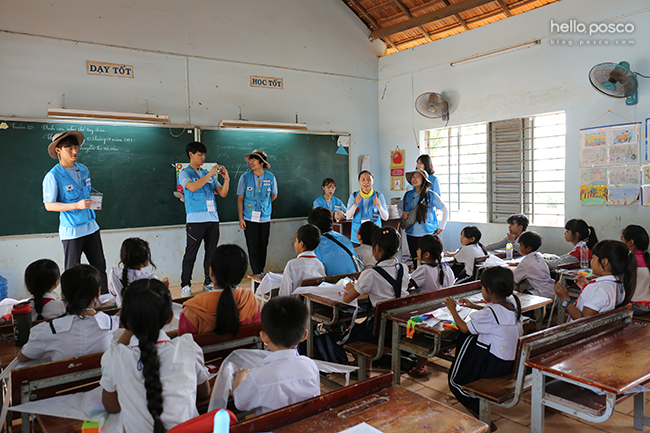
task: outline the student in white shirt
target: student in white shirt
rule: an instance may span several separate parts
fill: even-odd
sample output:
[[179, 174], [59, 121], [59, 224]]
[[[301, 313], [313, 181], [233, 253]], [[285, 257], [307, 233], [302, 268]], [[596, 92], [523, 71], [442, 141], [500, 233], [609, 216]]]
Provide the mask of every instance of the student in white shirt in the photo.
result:
[[587, 247], [588, 260], [592, 260], [592, 248], [597, 244], [598, 240], [594, 228], [590, 226], [582, 219], [571, 219], [566, 222], [564, 236], [566, 241], [573, 244], [573, 248], [570, 252], [558, 257], [547, 259], [548, 269], [555, 270], [560, 265], [579, 262], [581, 260], [580, 251], [580, 247]]
[[638, 225], [629, 225], [622, 231], [621, 240], [628, 248], [637, 260], [636, 289], [631, 301], [633, 311], [635, 316], [645, 315], [650, 313], [650, 255], [648, 248], [650, 241], [647, 231], [642, 227]]
[[312, 359], [299, 355], [297, 348], [298, 344], [307, 338], [309, 314], [306, 307], [302, 301], [291, 297], [275, 297], [265, 304], [261, 316], [262, 330], [259, 335], [272, 352], [261, 364], [249, 369], [241, 369], [236, 374], [233, 386], [234, 405], [241, 411], [255, 410], [256, 416], [297, 402], [320, 395], [320, 378], [318, 368]]
[[321, 237], [320, 231], [315, 225], [307, 224], [300, 227], [295, 235], [294, 248], [295, 252], [298, 253], [298, 258], [288, 261], [284, 269], [279, 291], [279, 296], [287, 296], [292, 294], [300, 285], [302, 280], [312, 278], [323, 277], [327, 275], [323, 263], [315, 256], [314, 249], [319, 245]]
[[463, 265], [461, 270], [454, 269], [457, 279], [456, 284], [473, 281], [475, 257], [480, 257], [487, 256], [488, 252], [486, 248], [480, 241], [482, 234], [480, 230], [475, 226], [467, 226], [462, 229], [460, 239], [461, 247], [455, 253], [449, 252], [444, 253], [446, 257], [454, 257], [456, 263]]
[[49, 322], [41, 323], [32, 328], [28, 341], [17, 355], [19, 361], [24, 362], [34, 359], [40, 359], [47, 355], [54, 361], [106, 351], [113, 337], [113, 333], [119, 328], [119, 318], [107, 315], [94, 309], [97, 304], [100, 291], [101, 279], [99, 271], [91, 265], [80, 264], [72, 267], [65, 271], [61, 277], [61, 288], [66, 307], [67, 315], [53, 320]]
[[357, 238], [360, 245], [354, 248], [355, 252], [364, 264], [364, 270], [372, 267], [377, 263], [372, 251], [372, 236], [375, 230], [379, 229], [378, 225], [371, 221], [364, 221], [357, 232]]
[[[466, 322], [459, 315], [456, 309], [456, 302], [452, 297], [446, 298], [445, 303], [461, 333], [456, 350], [456, 355], [449, 371], [448, 380], [450, 390], [459, 401], [478, 418], [479, 399], [462, 390], [462, 386], [479, 379], [504, 376], [512, 372], [519, 337], [524, 334], [521, 322], [521, 306], [517, 296], [512, 297], [514, 284], [512, 272], [504, 267], [494, 267], [486, 270], [481, 277], [482, 297], [490, 304], [485, 307], [478, 306], [465, 299], [459, 299], [458, 304], [480, 310], [472, 314], [470, 320]], [[509, 302], [513, 297], [516, 305]]]
[[204, 365], [202, 349], [193, 341], [192, 335], [184, 335], [171, 340], [161, 328], [172, 321], [171, 296], [167, 287], [157, 279], [146, 279], [133, 282], [124, 293], [121, 317], [126, 330], [117, 342], [112, 344], [101, 358], [102, 376], [99, 384], [103, 387], [102, 400], [105, 409], [110, 413], [121, 412], [122, 432], [147, 432], [162, 433], [185, 421], [197, 416], [196, 400], [207, 398], [210, 394], [207, 369]]
[[627, 246], [620, 241], [606, 240], [600, 242], [593, 247], [591, 265], [592, 271], [596, 278], [588, 283], [585, 276], [579, 275], [575, 281], [581, 291], [579, 296], [575, 303], [571, 300], [567, 289], [559, 282], [555, 284], [555, 292], [562, 301], [562, 305], [569, 315], [568, 321], [591, 316], [617, 308], [628, 304], [632, 298], [636, 285], [636, 278], [637, 260], [634, 254], [630, 254]]
[[508, 230], [505, 237], [499, 241], [488, 244], [485, 248], [489, 251], [492, 251], [505, 248], [508, 242], [512, 242], [514, 251], [519, 252], [519, 236], [524, 232], [525, 232], [529, 224], [528, 218], [522, 214], [512, 214], [507, 218]]
[[520, 252], [524, 257], [513, 270], [515, 283], [518, 284], [523, 280], [527, 281], [527, 289], [523, 292], [534, 295], [554, 299], [555, 298], [554, 281], [551, 277], [549, 269], [541, 253], [537, 251], [542, 243], [542, 238], [537, 232], [527, 231], [521, 235], [519, 239], [520, 247]]
[[41, 259], [32, 263], [26, 268], [24, 276], [25, 286], [31, 295], [30, 304], [33, 309], [31, 321], [56, 318], [66, 313], [65, 302], [56, 299], [52, 291], [58, 286], [60, 277], [60, 271], [58, 265], [53, 261], [49, 259]]
[[[131, 282], [142, 279], [159, 279], [156, 275], [141, 270], [150, 265], [155, 269], [156, 267], [151, 258], [151, 253], [148, 242], [140, 238], [134, 237], [123, 241], [120, 252], [120, 262], [123, 268], [113, 267], [110, 272], [108, 277], [109, 291], [115, 298], [117, 307], [121, 307], [122, 303], [122, 290]], [[169, 288], [169, 279], [164, 277], [161, 281]]]

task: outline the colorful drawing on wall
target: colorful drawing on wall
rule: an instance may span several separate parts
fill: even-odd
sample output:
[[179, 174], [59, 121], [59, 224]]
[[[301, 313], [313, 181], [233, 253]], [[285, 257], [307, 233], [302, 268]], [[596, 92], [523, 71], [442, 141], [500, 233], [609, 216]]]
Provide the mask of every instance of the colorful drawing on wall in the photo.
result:
[[639, 178], [640, 173], [639, 171], [639, 167], [635, 165], [636, 166], [610, 167], [608, 171], [608, 184], [612, 185], [629, 184], [636, 184], [640, 183]]
[[583, 145], [590, 147], [599, 146], [603, 146], [607, 144], [607, 129], [600, 129], [602, 130], [597, 130], [586, 132], [588, 131], [583, 131]]
[[607, 185], [584, 185], [580, 187], [580, 200], [582, 205], [603, 205], [607, 204], [608, 190]]
[[650, 185], [645, 185], [641, 187], [641, 201], [642, 205], [646, 206], [650, 205]]
[[614, 129], [613, 132], [613, 145], [634, 143], [638, 141], [637, 137], [638, 125], [634, 125], [636, 126]]
[[609, 151], [609, 164], [626, 164], [637, 163], [637, 165], [639, 161], [638, 150], [638, 144], [626, 144], [624, 145], [618, 145], [610, 146]]
[[592, 168], [585, 168], [581, 169], [581, 185], [606, 185], [608, 182], [608, 167], [594, 167]]
[[640, 189], [639, 185], [621, 185], [611, 186], [610, 184], [608, 191], [608, 205], [624, 205], [639, 204], [639, 199]]
[[581, 166], [602, 165], [607, 165], [609, 162], [607, 148], [608, 147], [604, 146], [602, 147], [582, 148], [581, 157]]
[[650, 165], [646, 165], [641, 167], [642, 175], [641, 183], [645, 185], [650, 185]]

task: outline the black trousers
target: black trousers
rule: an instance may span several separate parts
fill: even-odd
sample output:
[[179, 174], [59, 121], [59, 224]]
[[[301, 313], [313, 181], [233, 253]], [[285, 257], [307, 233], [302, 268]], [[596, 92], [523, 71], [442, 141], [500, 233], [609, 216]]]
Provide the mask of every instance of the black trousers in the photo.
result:
[[182, 263], [181, 287], [190, 286], [191, 282], [194, 265], [199, 248], [202, 242], [204, 243], [204, 251], [205, 253], [203, 266], [204, 268], [204, 284], [208, 285], [211, 281], [210, 274], [210, 265], [212, 254], [217, 247], [220, 235], [219, 222], [205, 222], [201, 223], [186, 223], [186, 247]]
[[409, 248], [409, 252], [412, 260], [414, 271], [417, 267], [417, 265], [418, 261], [416, 260], [417, 256], [418, 244], [421, 237], [416, 237], [408, 235], [407, 236], [407, 243]]
[[101, 294], [107, 294], [108, 290], [106, 268], [106, 263], [99, 229], [96, 232], [79, 238], [67, 240], [62, 240], [64, 252], [64, 267], [66, 270], [80, 263], [82, 253], [85, 255], [90, 265], [99, 270], [101, 281]]
[[270, 234], [270, 222], [258, 223], [249, 221], [245, 221], [246, 225], [246, 230], [244, 231], [249, 257], [250, 264], [253, 274], [258, 274], [263, 273], [266, 261], [268, 242]]

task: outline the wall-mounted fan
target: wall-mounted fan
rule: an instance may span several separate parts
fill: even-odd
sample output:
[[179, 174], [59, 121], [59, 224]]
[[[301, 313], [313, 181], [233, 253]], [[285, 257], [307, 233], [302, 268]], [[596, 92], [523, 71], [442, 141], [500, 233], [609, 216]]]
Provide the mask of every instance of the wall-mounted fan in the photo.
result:
[[615, 63], [603, 63], [593, 66], [589, 73], [589, 79], [593, 87], [600, 92], [608, 96], [618, 98], [625, 98], [627, 105], [636, 105], [638, 101], [637, 92], [638, 86], [637, 73], [631, 71], [629, 62], [623, 61], [617, 64]]
[[415, 102], [415, 107], [418, 113], [423, 116], [429, 118], [441, 118], [446, 121], [449, 120], [449, 103], [445, 97], [438, 93], [428, 92], [420, 95]]

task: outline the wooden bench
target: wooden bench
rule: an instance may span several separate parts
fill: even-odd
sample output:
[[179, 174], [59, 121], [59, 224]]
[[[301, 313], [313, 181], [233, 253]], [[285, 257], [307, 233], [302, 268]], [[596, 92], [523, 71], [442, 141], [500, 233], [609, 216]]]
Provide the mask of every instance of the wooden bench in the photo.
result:
[[[506, 408], [511, 408], [518, 404], [524, 391], [530, 388], [532, 379], [525, 362], [532, 358], [606, 330], [618, 324], [631, 322], [632, 316], [631, 307], [629, 305], [618, 309], [561, 325], [519, 338], [514, 369], [511, 375], [494, 378], [478, 380], [462, 387], [463, 390], [479, 398], [480, 402], [480, 409], [479, 418], [484, 422], [489, 423], [491, 415], [491, 405], [495, 405]], [[553, 387], [549, 385], [548, 390]], [[596, 396], [592, 393], [594, 400]]]
[[[390, 352], [389, 348], [384, 346], [389, 317], [396, 314], [430, 306], [438, 304], [444, 299], [450, 296], [458, 297], [459, 298], [471, 292], [475, 292], [480, 290], [480, 282], [470, 282], [436, 291], [416, 294], [377, 303], [375, 310], [375, 318], [373, 334], [377, 336], [379, 340], [377, 344], [361, 342], [355, 342], [343, 345], [345, 349], [357, 355], [358, 354], [359, 380], [366, 379], [366, 358], [373, 361], [382, 357], [384, 353]], [[399, 378], [399, 366], [392, 372]]]

